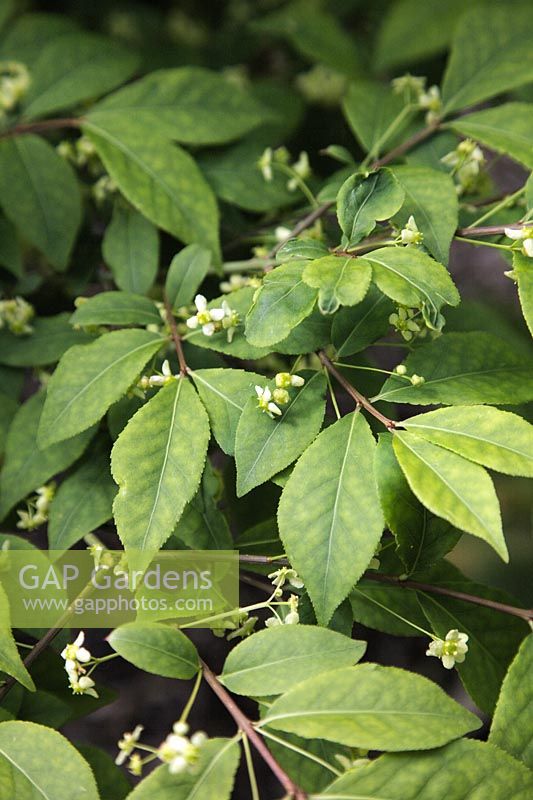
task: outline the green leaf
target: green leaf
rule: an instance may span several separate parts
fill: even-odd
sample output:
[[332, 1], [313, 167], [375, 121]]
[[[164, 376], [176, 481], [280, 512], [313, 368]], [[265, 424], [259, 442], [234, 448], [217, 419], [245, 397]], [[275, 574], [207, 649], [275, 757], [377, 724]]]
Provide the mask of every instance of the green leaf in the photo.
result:
[[122, 330], [105, 334], [91, 344], [72, 347], [66, 352], [48, 383], [46, 400], [39, 428], [38, 441], [40, 447], [45, 447], [79, 433], [100, 419], [112, 403], [119, 399], [128, 389], [149, 359], [160, 349], [164, 341], [159, 335], [143, 330]]
[[[436, 634], [444, 639], [449, 630], [455, 629], [468, 633], [468, 650], [464, 663], [455, 665], [465, 688], [479, 708], [489, 715], [493, 712], [506, 671], [528, 629], [524, 621], [509, 615], [444, 596], [418, 592], [422, 609]], [[436, 582], [441, 587], [505, 603], [509, 601], [509, 597], [499, 590], [491, 589], [467, 580], [451, 576], [448, 580], [444, 579]]]
[[[279, 472], [295, 460], [316, 437], [322, 425], [325, 409], [326, 379], [320, 372], [302, 371], [302, 376], [306, 381], [303, 387], [289, 390], [290, 400], [288, 404], [282, 407], [283, 413], [279, 418], [273, 419], [258, 408], [255, 393], [251, 392], [238, 422], [235, 443], [235, 457], [237, 469], [237, 497], [244, 495]], [[265, 386], [264, 378], [259, 385]]]
[[3, 456], [8, 430], [19, 407], [19, 404], [16, 398], [11, 397], [1, 391], [0, 396], [0, 457]]
[[438, 404], [459, 405], [480, 403], [501, 404], [518, 404], [533, 399], [533, 378], [530, 360], [504, 340], [486, 332], [446, 333], [408, 356], [405, 362], [408, 375], [417, 374], [426, 378], [422, 386], [414, 386], [399, 377], [393, 376], [387, 379], [376, 399], [419, 405]]
[[145, 129], [156, 128], [160, 135], [193, 146], [224, 143], [242, 136], [269, 116], [252, 95], [221, 75], [199, 67], [181, 67], [174, 69], [158, 70], [108, 96], [93, 108], [87, 118], [91, 121], [106, 127], [127, 118], [135, 118]]
[[409, 574], [429, 566], [440, 560], [446, 553], [454, 547], [461, 534], [446, 521], [434, 516], [414, 496], [394, 454], [391, 434], [380, 434], [376, 454], [375, 469], [379, 495], [384, 515], [387, 525], [395, 537], [397, 552]]
[[173, 257], [166, 276], [165, 292], [169, 302], [175, 312], [181, 307], [191, 303], [196, 292], [203, 281], [211, 265], [211, 255], [210, 251], [198, 245], [193, 244], [183, 249]]
[[305, 238], [301, 239], [297, 238], [290, 238], [282, 245], [277, 252], [277, 256], [280, 261], [287, 262], [293, 260], [310, 260], [319, 259], [330, 254], [326, 245], [322, 242], [315, 239]]
[[202, 170], [217, 196], [229, 203], [248, 211], [263, 212], [293, 204], [299, 196], [287, 189], [288, 177], [278, 170], [274, 171], [272, 181], [266, 182], [257, 164], [265, 148], [264, 137], [258, 134], [251, 139], [247, 139], [221, 152], [214, 152], [202, 156], [199, 162]]
[[199, 668], [199, 661], [197, 651], [190, 639], [178, 629], [156, 622], [131, 622], [118, 627], [109, 635], [108, 640], [111, 647], [125, 659], [146, 672], [171, 678], [182, 679], [189, 679], [197, 673]]
[[440, 687], [421, 676], [398, 669], [369, 663], [358, 666], [341, 668], [324, 673], [302, 682], [274, 701], [261, 724], [310, 738], [321, 738], [354, 747], [380, 750], [403, 751], [436, 748], [481, 726], [480, 720], [446, 695]]
[[0, 265], [9, 271], [14, 277], [21, 277], [23, 269], [21, 246], [19, 240], [15, 226], [6, 218], [2, 215], [0, 218]]
[[94, 428], [85, 431], [77, 436], [41, 449], [35, 447], [39, 422], [45, 400], [43, 392], [39, 392], [26, 401], [19, 409], [8, 432], [5, 460], [0, 480], [0, 520], [19, 501], [56, 474], [66, 469], [79, 458], [94, 434]]
[[533, 780], [528, 770], [497, 748], [487, 743], [465, 739], [450, 744], [444, 748], [431, 752], [412, 755], [402, 754], [387, 754], [358, 769], [350, 771], [330, 785], [326, 790], [314, 796], [314, 800], [373, 800], [381, 800], [384, 796], [389, 800], [468, 800], [476, 795], [486, 798], [508, 797], [513, 800], [527, 800], [533, 790]]
[[413, 626], [425, 628], [427, 624], [426, 618], [421, 609], [416, 592], [407, 590], [404, 586], [390, 585], [364, 578], [352, 590], [349, 599], [355, 621], [368, 627], [395, 636], [420, 636], [420, 631]]
[[351, 413], [342, 418], [321, 433], [316, 440], [304, 453], [296, 465], [281, 496], [278, 512], [280, 535], [291, 563], [302, 578], [313, 604], [318, 622], [323, 625], [327, 624], [333, 613], [365, 570], [374, 554], [383, 529], [383, 522], [373, 472], [375, 442], [367, 422], [360, 413]]
[[71, 800], [74, 786], [77, 794], [85, 800], [99, 800], [96, 784], [90, 767], [74, 747], [58, 732], [49, 728], [29, 722], [17, 721], [8, 721], [0, 724], [0, 755], [11, 768], [14, 784], [17, 788], [17, 797], [26, 798], [39, 798], [39, 800]]
[[141, 781], [129, 796], [127, 800], [189, 800], [226, 800], [230, 800], [235, 774], [240, 760], [240, 750], [238, 742], [234, 739], [213, 738], [206, 742], [201, 748], [197, 768], [194, 772], [186, 771], [173, 776], [166, 765], [162, 765]]
[[358, 80], [350, 84], [342, 105], [343, 112], [350, 127], [363, 149], [377, 157], [387, 145], [388, 150], [394, 142], [405, 139], [406, 129], [408, 125], [407, 120], [392, 132], [391, 126], [405, 106], [403, 98], [392, 92], [390, 86], [367, 80]]
[[42, 48], [50, 41], [56, 38], [79, 31], [78, 25], [73, 19], [61, 14], [29, 13], [20, 16], [11, 22], [9, 29], [4, 32], [0, 46], [0, 58], [5, 59], [11, 59], [18, 60], [24, 63], [31, 69]]
[[533, 135], [532, 130], [533, 104], [513, 102], [504, 104], [494, 108], [488, 109], [462, 117], [451, 123], [453, 130], [482, 143], [490, 148], [504, 153], [529, 168], [533, 168]]
[[533, 477], [533, 427], [520, 416], [486, 406], [457, 406], [437, 410], [410, 418], [401, 424], [409, 430], [413, 430], [419, 436], [486, 467], [507, 474]]
[[111, 124], [111, 119], [104, 122], [88, 121], [84, 122], [84, 130], [95, 146], [107, 170], [124, 195], [139, 211], [156, 225], [187, 243], [197, 242], [209, 248], [218, 260], [219, 247], [218, 228], [218, 211], [215, 198], [192, 157], [182, 149], [165, 139], [156, 126], [147, 126], [135, 119], [122, 117]]
[[33, 119], [66, 109], [70, 109], [107, 92], [131, 77], [138, 64], [138, 59], [132, 50], [117, 42], [94, 34], [84, 32], [68, 34], [46, 43], [40, 50], [32, 65], [31, 73], [32, 79], [28, 93], [22, 104], [22, 118]]
[[511, 665], [502, 685], [500, 696], [497, 703], [489, 738], [490, 742], [521, 761], [529, 768], [533, 770], [533, 701], [530, 678], [533, 671], [533, 635], [529, 634], [524, 640], [517, 655]]
[[325, 8], [315, 5], [310, 14], [307, 0], [294, 0], [282, 8], [263, 17], [253, 25], [253, 29], [264, 35], [269, 33], [285, 37], [302, 55], [313, 63], [318, 62], [345, 73], [351, 77], [359, 72], [360, 59], [353, 39], [334, 15]]
[[515, 252], [513, 255], [513, 273], [518, 286], [518, 292], [523, 316], [532, 335], [533, 335], [533, 263], [529, 257], [525, 256], [521, 253]]
[[186, 504], [196, 493], [203, 471], [209, 439], [209, 427], [207, 415], [196, 393], [187, 380], [182, 378], [166, 385], [134, 415], [116, 441], [112, 451], [111, 467], [114, 480], [120, 487], [113, 508], [117, 530], [127, 552], [133, 550], [145, 551], [144, 558], [136, 553], [134, 558], [147, 566], [153, 555], [170, 535]]
[[358, 304], [363, 300], [369, 287], [372, 275], [371, 266], [363, 260], [350, 257], [340, 257], [332, 255], [312, 261], [305, 267], [302, 275], [303, 279], [310, 287], [319, 288], [318, 305], [322, 314], [333, 314], [342, 305], [349, 306]]
[[455, 306], [460, 302], [459, 294], [448, 272], [443, 265], [435, 261], [423, 251], [410, 247], [383, 247], [365, 255], [365, 259], [372, 263], [374, 281], [382, 292], [400, 304], [412, 307], [424, 308], [436, 325], [435, 317], [444, 304]]
[[389, 317], [393, 311], [393, 306], [389, 299], [378, 290], [375, 286], [371, 285], [367, 294], [361, 303], [353, 308], [343, 308], [334, 317], [332, 329], [332, 341], [339, 357], [345, 357], [361, 351], [365, 349], [374, 342], [386, 335], [390, 328]]
[[317, 292], [304, 282], [302, 277], [304, 263], [292, 262], [276, 268], [265, 275], [262, 286], [256, 291], [252, 305], [246, 317], [245, 335], [247, 340], [254, 346], [267, 347], [285, 339], [297, 325], [309, 316], [316, 302]]
[[445, 449], [426, 441], [415, 434], [397, 430], [394, 435], [393, 445], [396, 456], [413, 492], [426, 507], [435, 514], [447, 520], [454, 526], [486, 541], [492, 546], [504, 561], [508, 562], [508, 551], [503, 536], [499, 504], [491, 479], [484, 469]]
[[235, 450], [235, 439], [239, 420], [242, 412], [253, 391], [254, 385], [263, 381], [264, 377], [255, 373], [242, 370], [226, 368], [222, 369], [209, 369], [192, 371], [191, 375], [201, 399], [208, 413], [212, 431], [221, 449], [228, 455], [233, 455]]
[[230, 550], [234, 549], [233, 540], [226, 518], [217, 505], [222, 491], [221, 479], [211, 466], [209, 460], [206, 460], [206, 464], [199, 489], [195, 496], [187, 505], [173, 533], [173, 538], [176, 537], [188, 547], [194, 549], [210, 550], [215, 549]]
[[482, 5], [471, 9], [461, 17], [454, 36], [451, 52], [442, 87], [445, 114], [479, 103], [486, 99], [520, 86], [533, 80], [533, 52], [529, 27], [530, 9], [526, 3], [512, 6], [512, 22], [508, 8], [494, 4], [488, 9]]
[[[375, 55], [375, 68], [380, 71], [421, 61], [445, 50], [450, 42], [460, 14], [465, 10], [465, 3], [461, 0], [449, 0], [445, 3], [435, 0], [425, 0], [424, 4], [420, 4], [418, 0], [400, 0], [387, 8], [378, 33]], [[421, 35], [413, 37], [413, 19]]]
[[447, 264], [451, 241], [458, 226], [458, 204], [456, 188], [450, 175], [437, 170], [422, 167], [400, 166], [392, 169], [405, 194], [404, 204], [393, 220], [400, 229], [405, 225], [410, 215], [414, 216], [418, 228], [424, 236], [423, 243], [435, 259], [443, 264]]
[[144, 294], [150, 289], [157, 275], [159, 256], [159, 237], [156, 227], [138, 211], [120, 202], [115, 202], [112, 220], [106, 229], [102, 244], [102, 252], [104, 260], [111, 270], [116, 285], [123, 291]]
[[108, 450], [105, 440], [100, 440], [90, 449], [79, 468], [62, 482], [55, 496], [50, 508], [48, 531], [48, 542], [50, 550], [67, 550], [85, 535], [95, 530], [112, 517], [112, 504], [117, 489], [110, 475]]
[[119, 291], [108, 291], [86, 298], [84, 297], [76, 301], [77, 307], [74, 313], [70, 318], [70, 324], [74, 326], [113, 325], [160, 325], [162, 321], [159, 311], [153, 301], [141, 295]]
[[377, 221], [381, 221], [389, 219], [399, 210], [404, 200], [404, 193], [393, 173], [388, 168], [383, 168], [365, 177], [360, 174], [355, 174], [349, 177], [340, 188], [337, 198], [337, 213], [339, 224], [344, 234], [345, 240], [343, 244], [347, 247], [353, 246], [371, 233], [374, 229]]
[[245, 639], [232, 650], [226, 659], [220, 680], [230, 691], [247, 696], [260, 696], [281, 694], [306, 679], [335, 668], [354, 665], [364, 655], [366, 644], [330, 630], [306, 625], [281, 625], [274, 628], [266, 628]]
[[124, 773], [119, 767], [115, 765], [114, 760], [105, 752], [97, 747], [90, 745], [80, 745], [76, 744], [77, 749], [90, 766], [94, 774], [101, 797], [107, 800], [124, 800], [130, 791], [131, 786]]
[[93, 341], [93, 337], [81, 331], [73, 331], [69, 321], [69, 314], [65, 312], [51, 317], [37, 317], [30, 322], [34, 332], [24, 336], [18, 336], [5, 329], [0, 331], [0, 362], [12, 366], [19, 367], [42, 366], [55, 363], [72, 346], [76, 344], [84, 344]]
[[33, 692], [35, 691], [35, 686], [33, 681], [22, 661], [17, 648], [10, 625], [10, 615], [9, 602], [6, 594], [0, 583], [0, 670], [15, 678], [23, 686]]
[[48, 142], [35, 135], [24, 135], [3, 139], [0, 143], [0, 202], [5, 214], [15, 225], [22, 235], [42, 252], [54, 267], [63, 270], [67, 265], [81, 220], [81, 203], [79, 187], [73, 170], [56, 152]]

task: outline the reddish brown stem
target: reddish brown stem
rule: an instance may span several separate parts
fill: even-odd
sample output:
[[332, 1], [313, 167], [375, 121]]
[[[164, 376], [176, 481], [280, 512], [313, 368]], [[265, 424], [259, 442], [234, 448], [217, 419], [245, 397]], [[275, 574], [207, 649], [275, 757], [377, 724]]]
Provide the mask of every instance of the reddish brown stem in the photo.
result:
[[390, 163], [390, 162], [403, 155], [413, 148], [433, 135], [439, 129], [440, 123], [435, 122], [420, 130], [396, 147], [391, 150], [381, 158], [375, 161], [371, 165], [372, 169], [377, 169]]
[[449, 597], [489, 608], [493, 610], [515, 616], [523, 619], [529, 622], [533, 620], [533, 609], [524, 609], [466, 593], [445, 587], [428, 584], [422, 582], [407, 580], [401, 580], [398, 578], [377, 573], [372, 571], [365, 573], [364, 577], [373, 581], [395, 585], [401, 588], [412, 589]]
[[387, 429], [391, 430], [395, 428], [397, 424], [394, 420], [390, 419], [377, 410], [368, 399], [364, 396], [354, 387], [347, 380], [335, 367], [324, 351], [319, 351], [318, 356], [321, 362], [329, 372], [355, 401], [358, 407], [362, 407], [383, 424]]
[[34, 122], [22, 123], [9, 130], [2, 133], [0, 138], [9, 138], [20, 135], [32, 133], [38, 133], [45, 132], [49, 130], [64, 128], [79, 128], [83, 121], [81, 118], [59, 118], [57, 119], [43, 120]]
[[164, 294], [164, 304], [167, 322], [168, 323], [178, 359], [181, 377], [185, 377], [188, 373], [188, 369], [183, 350], [181, 337], [178, 332], [176, 323], [172, 308], [167, 296]]
[[288, 796], [294, 800], [306, 800], [307, 796], [303, 790], [293, 782], [279, 764], [255, 729], [250, 719], [244, 714], [207, 664], [201, 659], [202, 670], [206, 681], [233, 718], [240, 730], [244, 733], [276, 777]]
[[509, 227], [520, 227], [523, 225], [530, 225], [532, 223], [525, 223], [518, 222], [503, 226], [487, 226], [464, 228], [457, 229], [456, 235], [465, 236], [485, 236], [502, 235], [505, 233], [505, 229]]

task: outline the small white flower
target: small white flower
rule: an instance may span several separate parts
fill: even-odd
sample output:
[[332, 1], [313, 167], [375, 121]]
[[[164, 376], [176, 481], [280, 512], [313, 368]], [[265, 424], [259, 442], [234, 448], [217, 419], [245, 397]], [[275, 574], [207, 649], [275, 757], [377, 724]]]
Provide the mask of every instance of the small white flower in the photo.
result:
[[240, 320], [238, 313], [232, 309], [230, 307], [226, 300], [223, 300], [221, 309], [223, 313], [222, 320], [222, 328], [226, 331], [228, 343], [231, 343]]
[[443, 664], [446, 669], [452, 669], [456, 663], [460, 663], [464, 662], [466, 653], [468, 652], [468, 635], [464, 633], [460, 632], [456, 629], [452, 629], [446, 635], [445, 640], [435, 638], [429, 645], [426, 655], [440, 658]]
[[280, 589], [288, 582], [292, 587], [300, 589], [304, 587], [304, 583], [293, 568], [283, 567], [269, 574], [268, 577], [274, 586]]
[[408, 220], [405, 226], [400, 233], [400, 242], [408, 246], [421, 244], [423, 240], [423, 235], [419, 230], [413, 215], [411, 215]]
[[223, 293], [230, 293], [244, 287], [248, 285], [249, 281], [248, 277], [237, 273], [232, 273], [227, 281], [222, 281], [219, 285], [220, 291]]
[[[301, 180], [305, 180], [311, 175], [311, 171], [307, 152], [302, 151], [299, 156], [298, 160], [292, 164], [292, 169]], [[296, 177], [292, 177], [287, 184], [287, 189], [292, 192], [298, 188], [298, 181]]]
[[395, 367], [394, 372], [399, 375], [401, 376], [405, 376], [407, 372], [407, 368], [404, 364], [400, 364]]
[[61, 657], [65, 660], [65, 668], [67, 672], [76, 671], [78, 670], [78, 664], [86, 663], [91, 660], [92, 656], [89, 650], [83, 647], [85, 636], [83, 631], [81, 631], [73, 643], [67, 644], [61, 653]]
[[224, 310], [221, 308], [208, 309], [206, 299], [202, 294], [197, 294], [194, 301], [198, 313], [187, 319], [186, 323], [189, 328], [194, 330], [200, 325], [204, 335], [209, 336], [213, 335], [217, 329], [216, 323], [221, 322], [224, 317]]
[[295, 595], [291, 595], [289, 599], [289, 613], [285, 616], [284, 620], [284, 624], [290, 625], [299, 623], [299, 617], [298, 610], [299, 598]]
[[425, 380], [425, 378], [416, 374], [413, 374], [410, 379], [412, 385], [415, 386], [420, 386], [424, 384]]
[[273, 180], [273, 171], [272, 167], [273, 155], [273, 151], [271, 147], [267, 147], [263, 153], [258, 161], [258, 166], [262, 174], [265, 181], [270, 182]]
[[265, 626], [269, 628], [272, 627], [276, 627], [282, 624], [281, 620], [278, 617], [274, 616], [269, 618], [265, 621]]
[[[162, 375], [155, 374], [150, 376], [147, 380], [147, 384], [152, 387], [157, 386], [163, 386], [169, 383], [173, 380], [178, 378], [178, 376], [173, 375], [170, 366], [169, 361], [165, 360], [162, 365], [161, 369]], [[144, 385], [140, 387], [144, 389]]]
[[286, 241], [287, 239], [291, 237], [292, 232], [290, 228], [283, 226], [277, 226], [274, 232], [275, 238], [277, 243], [281, 243]]
[[258, 401], [258, 408], [272, 418], [276, 416], [280, 416], [282, 413], [281, 409], [272, 401], [272, 391], [267, 387], [261, 387], [256, 384], [255, 389]]
[[286, 389], [290, 387], [294, 387], [299, 388], [305, 384], [305, 379], [300, 376], [291, 374], [286, 372], [277, 373], [275, 377], [275, 383], [277, 388]]
[[190, 739], [185, 735], [175, 731], [188, 729], [187, 723], [178, 722], [173, 725], [173, 733], [169, 734], [159, 748], [157, 754], [160, 760], [169, 765], [169, 770], [171, 774], [177, 774], [187, 771], [193, 771], [198, 760], [201, 748], [207, 740], [206, 734], [200, 731], [195, 733]]
[[77, 676], [73, 673], [69, 673], [70, 683], [71, 688], [74, 694], [79, 695], [86, 694], [98, 698], [98, 694], [94, 688], [95, 683], [89, 676]]
[[143, 730], [143, 726], [138, 724], [132, 732], [125, 732], [122, 739], [118, 743], [119, 753], [115, 760], [115, 764], [122, 765], [129, 757], [133, 752]]
[[533, 227], [527, 227], [525, 226], [521, 228], [505, 228], [505, 235], [515, 241], [522, 241], [522, 246], [521, 251], [525, 256], [533, 258]]

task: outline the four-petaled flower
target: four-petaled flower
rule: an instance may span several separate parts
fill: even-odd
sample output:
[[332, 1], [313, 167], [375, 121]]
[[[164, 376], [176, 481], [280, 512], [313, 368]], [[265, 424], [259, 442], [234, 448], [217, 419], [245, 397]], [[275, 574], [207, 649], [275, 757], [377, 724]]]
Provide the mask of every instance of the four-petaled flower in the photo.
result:
[[157, 754], [160, 760], [169, 765], [169, 772], [172, 774], [178, 774], [186, 771], [193, 772], [197, 764], [200, 753], [200, 748], [204, 745], [208, 738], [205, 733], [198, 731], [189, 738], [185, 734], [188, 729], [186, 723], [178, 722], [173, 725], [173, 733], [169, 734], [158, 749]]
[[430, 643], [425, 655], [440, 658], [443, 664], [446, 669], [452, 669], [456, 663], [462, 663], [465, 659], [465, 655], [468, 651], [468, 647], [467, 642], [469, 638], [467, 634], [460, 632], [456, 629], [452, 629], [446, 635], [444, 640], [436, 638]]
[[115, 764], [120, 766], [130, 757], [133, 752], [143, 730], [143, 726], [138, 724], [132, 732], [125, 732], [122, 739], [118, 743], [119, 752], [115, 760]]
[[258, 407], [263, 413], [265, 413], [273, 419], [277, 416], [280, 416], [282, 413], [281, 409], [272, 401], [272, 393], [270, 388], [257, 386], [256, 384], [255, 389], [257, 397]]
[[197, 294], [194, 301], [198, 313], [187, 319], [186, 323], [189, 328], [195, 330], [198, 326], [202, 326], [202, 331], [206, 336], [210, 336], [214, 334], [217, 328], [217, 323], [221, 323], [224, 317], [225, 313], [223, 308], [215, 308], [209, 309], [207, 306], [207, 300], [202, 294]]
[[418, 229], [414, 216], [411, 215], [404, 227], [400, 232], [400, 242], [408, 246], [421, 244], [424, 238], [422, 233]]
[[69, 673], [70, 684], [73, 694], [80, 695], [86, 694], [98, 698], [98, 694], [94, 688], [95, 682], [89, 677], [84, 675], [80, 676], [76, 673]]

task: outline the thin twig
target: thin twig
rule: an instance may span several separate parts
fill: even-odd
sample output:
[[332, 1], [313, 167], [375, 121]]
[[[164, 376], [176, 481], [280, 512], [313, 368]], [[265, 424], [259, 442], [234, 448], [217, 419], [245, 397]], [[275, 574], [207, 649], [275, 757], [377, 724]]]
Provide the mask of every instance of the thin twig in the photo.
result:
[[[373, 581], [395, 585], [404, 588], [417, 590], [445, 596], [482, 606], [504, 613], [519, 617], [527, 621], [533, 621], [533, 609], [527, 609], [513, 606], [448, 588], [416, 581], [406, 580], [373, 571], [364, 572], [364, 578]], [[288, 566], [290, 562], [285, 558], [272, 558], [267, 556], [240, 554], [239, 561], [243, 563], [272, 564]]]
[[183, 378], [188, 375], [188, 367], [184, 355], [181, 338], [178, 332], [176, 322], [173, 314], [171, 305], [165, 293], [164, 298], [164, 304], [167, 322], [169, 326], [174, 344], [179, 363], [180, 373]]
[[289, 797], [295, 800], [306, 800], [307, 796], [303, 790], [296, 784], [292, 780], [282, 768], [272, 754], [255, 728], [251, 720], [244, 714], [207, 664], [201, 659], [201, 664], [204, 676], [208, 684], [231, 715], [241, 731], [255, 748], [269, 767]]
[[24, 134], [45, 132], [49, 130], [64, 128], [80, 128], [84, 119], [78, 118], [59, 118], [57, 119], [44, 120], [28, 123], [23, 123], [11, 129], [4, 132], [0, 135], [0, 139], [5, 139]]
[[364, 574], [364, 578], [383, 583], [392, 584], [402, 588], [418, 590], [449, 597], [488, 608], [524, 619], [526, 621], [533, 621], [533, 609], [526, 609], [513, 606], [448, 588], [411, 580], [401, 580], [398, 578], [371, 571]]
[[505, 229], [511, 227], [517, 227], [528, 226], [528, 223], [516, 222], [515, 223], [511, 223], [504, 226], [484, 226], [461, 228], [457, 229], [455, 236], [485, 236], [502, 235], [505, 233]]
[[321, 362], [326, 368], [336, 379], [351, 397], [355, 400], [357, 405], [364, 408], [373, 416], [381, 422], [387, 429], [391, 430], [395, 428], [397, 424], [394, 420], [390, 419], [377, 410], [368, 399], [364, 396], [347, 381], [344, 377], [335, 367], [324, 351], [319, 351], [318, 356]]

